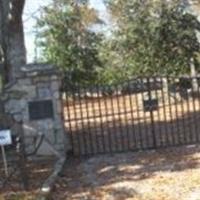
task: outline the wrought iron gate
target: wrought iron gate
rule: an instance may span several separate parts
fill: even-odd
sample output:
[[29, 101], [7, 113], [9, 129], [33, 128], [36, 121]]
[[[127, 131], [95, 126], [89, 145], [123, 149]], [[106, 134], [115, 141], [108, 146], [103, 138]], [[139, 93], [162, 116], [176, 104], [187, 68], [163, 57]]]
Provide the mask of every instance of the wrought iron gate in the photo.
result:
[[98, 85], [89, 87], [85, 87], [76, 85], [69, 87], [65, 86], [63, 95], [64, 111], [64, 117], [66, 129], [70, 136], [74, 155], [87, 155], [111, 152], [120, 152], [132, 150], [135, 151], [139, 150], [152, 149], [164, 147], [198, 143], [200, 139], [200, 98], [199, 77], [141, 77], [115, 85], [103, 86]]

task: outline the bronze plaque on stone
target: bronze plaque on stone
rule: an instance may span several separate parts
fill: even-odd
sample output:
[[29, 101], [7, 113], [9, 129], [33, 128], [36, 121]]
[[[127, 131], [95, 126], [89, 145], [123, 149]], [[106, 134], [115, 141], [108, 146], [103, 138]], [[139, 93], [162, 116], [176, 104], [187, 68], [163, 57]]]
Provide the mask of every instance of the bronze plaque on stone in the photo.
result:
[[29, 110], [29, 116], [30, 120], [38, 120], [49, 119], [53, 119], [54, 117], [53, 105], [52, 100], [44, 100], [40, 101], [37, 101], [29, 102], [29, 106], [28, 104]]

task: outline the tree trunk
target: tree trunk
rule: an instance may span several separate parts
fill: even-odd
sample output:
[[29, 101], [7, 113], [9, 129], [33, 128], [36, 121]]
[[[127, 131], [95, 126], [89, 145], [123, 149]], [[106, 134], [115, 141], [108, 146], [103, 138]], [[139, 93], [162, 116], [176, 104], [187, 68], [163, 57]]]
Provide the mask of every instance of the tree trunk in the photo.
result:
[[4, 78], [8, 81], [15, 79], [17, 74], [18, 74], [19, 70], [22, 65], [26, 64], [26, 52], [24, 43], [24, 39], [23, 24], [22, 17], [25, 0], [0, 0], [0, 44], [2, 47], [3, 56], [3, 60]]

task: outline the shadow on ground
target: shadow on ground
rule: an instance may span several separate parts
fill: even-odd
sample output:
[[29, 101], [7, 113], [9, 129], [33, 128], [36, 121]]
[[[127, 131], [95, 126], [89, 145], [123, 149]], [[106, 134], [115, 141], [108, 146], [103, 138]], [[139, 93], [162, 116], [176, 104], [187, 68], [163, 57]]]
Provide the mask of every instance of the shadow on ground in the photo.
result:
[[[185, 173], [189, 172], [192, 170], [199, 170], [200, 166], [200, 146], [184, 146], [182, 147], [174, 147], [162, 150], [131, 153], [126, 153], [111, 155], [103, 155], [80, 160], [78, 159], [72, 159], [67, 161], [64, 172], [61, 175], [54, 192], [53, 198], [77, 200], [81, 199], [110, 200], [124, 200], [128, 199], [135, 200], [140, 200], [147, 199], [143, 197], [143, 192], [148, 192], [147, 189], [151, 184], [149, 181], [153, 179], [159, 174], [161, 174], [159, 180], [168, 184], [175, 181], [177, 174], [184, 172]], [[172, 178], [166, 180], [161, 176], [165, 177], [165, 173]], [[195, 187], [200, 183], [200, 181], [196, 180]], [[151, 200], [150, 196], [148, 200]]]
[[98, 123], [94, 121], [93, 123], [89, 122], [72, 132], [72, 142], [73, 150], [75, 155], [84, 155], [102, 153], [106, 153], [119, 152], [131, 150], [135, 151], [147, 149], [153, 149], [180, 145], [195, 144], [200, 142], [200, 111], [186, 112], [182, 111], [181, 115], [179, 117], [175, 110], [169, 110], [169, 112], [164, 114], [170, 116], [167, 121], [165, 115], [160, 120], [159, 113], [155, 112], [153, 114], [153, 122], [150, 118], [149, 113], [141, 119], [137, 118], [127, 120], [126, 117], [128, 116], [121, 116], [120, 119], [108, 119], [104, 122], [100, 122]]

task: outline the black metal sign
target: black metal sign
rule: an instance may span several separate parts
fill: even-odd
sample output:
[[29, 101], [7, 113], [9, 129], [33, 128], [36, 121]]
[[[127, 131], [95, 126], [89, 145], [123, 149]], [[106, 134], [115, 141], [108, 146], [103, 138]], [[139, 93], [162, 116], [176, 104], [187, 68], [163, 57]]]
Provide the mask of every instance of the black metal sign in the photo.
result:
[[144, 110], [145, 112], [149, 112], [154, 111], [158, 109], [158, 99], [147, 99], [149, 100], [144, 100], [143, 102]]
[[44, 101], [39, 101], [29, 102], [29, 112], [30, 120], [40, 120], [44, 119], [53, 118], [54, 116], [53, 105], [52, 100], [42, 100]]

